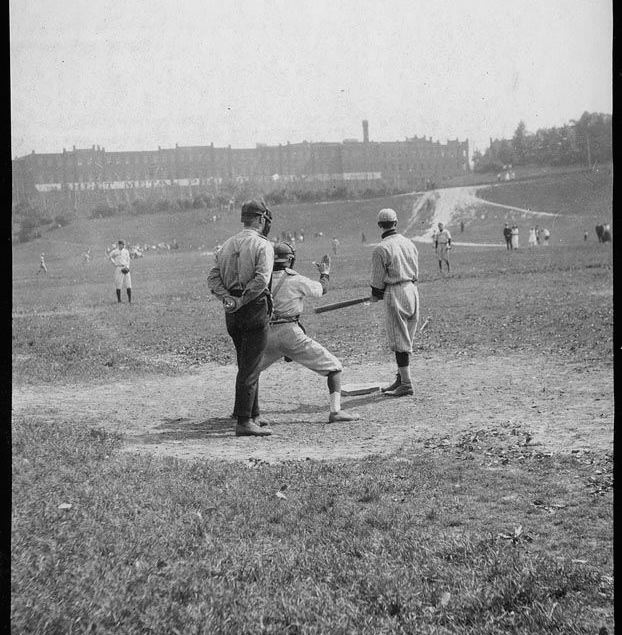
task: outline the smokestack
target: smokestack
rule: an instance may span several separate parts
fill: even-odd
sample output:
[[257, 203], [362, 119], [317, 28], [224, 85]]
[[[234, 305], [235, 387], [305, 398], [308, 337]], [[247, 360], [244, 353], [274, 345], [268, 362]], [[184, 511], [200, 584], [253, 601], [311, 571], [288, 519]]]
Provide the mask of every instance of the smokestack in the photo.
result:
[[363, 119], [362, 123], [363, 129], [363, 139], [364, 143], [368, 143], [369, 141], [368, 121]]

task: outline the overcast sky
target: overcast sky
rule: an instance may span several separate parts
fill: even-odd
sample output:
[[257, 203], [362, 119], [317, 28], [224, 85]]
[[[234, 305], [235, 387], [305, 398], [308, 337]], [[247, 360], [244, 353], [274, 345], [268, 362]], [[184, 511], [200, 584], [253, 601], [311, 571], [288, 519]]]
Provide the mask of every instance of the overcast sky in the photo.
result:
[[529, 131], [565, 123], [586, 111], [612, 112], [612, 9], [610, 0], [327, 0], [10, 0], [12, 156], [99, 145], [110, 151], [191, 145], [254, 147], [257, 142], [270, 144], [362, 138], [361, 120], [369, 120], [370, 140], [389, 141], [424, 135], [440, 140], [469, 138], [471, 149], [487, 147], [489, 137], [511, 137], [521, 118]]

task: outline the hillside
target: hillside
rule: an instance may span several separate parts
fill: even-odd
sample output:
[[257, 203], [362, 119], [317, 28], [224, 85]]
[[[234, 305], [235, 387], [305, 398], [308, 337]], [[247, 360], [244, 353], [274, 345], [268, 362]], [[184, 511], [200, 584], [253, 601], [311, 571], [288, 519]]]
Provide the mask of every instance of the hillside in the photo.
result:
[[[392, 206], [399, 214], [401, 230], [413, 237], [429, 235], [433, 224], [439, 220], [437, 206], [450, 204], [452, 210], [445, 209], [441, 218], [446, 222], [455, 240], [467, 243], [500, 243], [503, 222], [518, 223], [525, 241], [529, 226], [535, 224], [548, 225], [555, 235], [555, 240], [570, 243], [582, 241], [585, 230], [592, 237], [596, 222], [610, 221], [612, 212], [612, 179], [610, 170], [604, 169], [596, 173], [577, 172], [541, 176], [536, 179], [466, 188], [456, 188], [366, 200], [274, 206], [273, 236], [280, 236], [281, 232], [303, 230], [308, 243], [311, 239], [316, 250], [329, 252], [331, 236], [337, 236], [343, 245], [361, 245], [363, 232], [369, 244], [379, 238], [375, 220], [378, 209]], [[49, 259], [75, 258], [89, 246], [95, 257], [104, 254], [104, 248], [121, 237], [130, 243], [153, 244], [177, 240], [181, 251], [211, 251], [240, 227], [238, 211], [231, 214], [223, 212], [217, 222], [212, 222], [212, 213], [202, 209], [149, 215], [82, 220], [52, 232], [40, 239], [14, 247], [14, 263], [34, 262], [42, 250]], [[521, 209], [560, 214], [553, 218], [531, 214]], [[495, 207], [495, 203], [520, 208], [516, 210]], [[465, 224], [464, 234], [460, 234], [460, 220]], [[426, 199], [431, 201], [429, 205], [422, 204]], [[324, 237], [313, 238], [320, 232]]]

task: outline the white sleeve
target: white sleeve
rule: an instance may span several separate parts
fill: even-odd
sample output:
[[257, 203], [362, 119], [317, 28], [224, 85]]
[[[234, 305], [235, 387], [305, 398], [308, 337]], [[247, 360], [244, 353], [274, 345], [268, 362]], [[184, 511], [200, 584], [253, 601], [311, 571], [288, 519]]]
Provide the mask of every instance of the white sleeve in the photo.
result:
[[299, 274], [294, 281], [297, 289], [301, 294], [302, 296], [317, 297], [322, 297], [324, 291], [321, 283], [312, 280]]

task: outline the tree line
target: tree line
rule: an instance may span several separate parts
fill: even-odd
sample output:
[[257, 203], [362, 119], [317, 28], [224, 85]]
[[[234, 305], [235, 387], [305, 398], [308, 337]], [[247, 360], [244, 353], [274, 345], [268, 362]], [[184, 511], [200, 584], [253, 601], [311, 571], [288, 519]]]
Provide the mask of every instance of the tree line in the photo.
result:
[[483, 153], [477, 150], [473, 154], [473, 164], [475, 172], [499, 172], [506, 166], [534, 165], [551, 166], [577, 165], [582, 164], [592, 168], [595, 163], [606, 163], [612, 161], [612, 115], [602, 113], [590, 113], [586, 111], [578, 120], [571, 120], [560, 127], [542, 128], [533, 133], [527, 131], [524, 121], [520, 121], [511, 139], [491, 140], [490, 146]]

